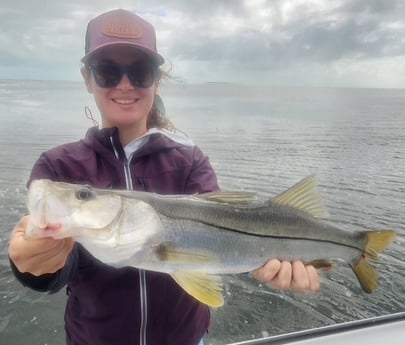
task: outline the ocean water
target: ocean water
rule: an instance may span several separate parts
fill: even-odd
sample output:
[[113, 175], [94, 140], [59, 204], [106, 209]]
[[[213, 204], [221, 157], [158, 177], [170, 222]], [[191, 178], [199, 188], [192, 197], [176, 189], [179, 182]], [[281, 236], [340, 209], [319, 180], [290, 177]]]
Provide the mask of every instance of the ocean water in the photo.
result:
[[[379, 272], [379, 286], [373, 294], [363, 294], [349, 267], [338, 265], [330, 273], [321, 272], [321, 290], [317, 293], [274, 290], [246, 275], [225, 276], [225, 306], [212, 311], [212, 327], [205, 339], [206, 344], [223, 344], [404, 311], [405, 307], [404, 259], [405, 253], [405, 90], [363, 89], [287, 88], [256, 87], [214, 83], [201, 85], [162, 85], [161, 92], [168, 114], [177, 127], [187, 133], [209, 157], [217, 173], [222, 189], [255, 191], [262, 198], [270, 198], [310, 174], [316, 174], [321, 192], [330, 211], [330, 220], [349, 230], [393, 228], [399, 235], [375, 264]], [[0, 85], [0, 332], [1, 344], [64, 345], [63, 314], [66, 295], [62, 292], [54, 295], [40, 294], [22, 287], [14, 278], [9, 268], [7, 252], [9, 233], [18, 219], [25, 213], [26, 181], [33, 163], [41, 152], [56, 145], [81, 138], [91, 123], [85, 116], [84, 107], [88, 105], [97, 119], [96, 107], [81, 83], [36, 81], [3, 81]]]

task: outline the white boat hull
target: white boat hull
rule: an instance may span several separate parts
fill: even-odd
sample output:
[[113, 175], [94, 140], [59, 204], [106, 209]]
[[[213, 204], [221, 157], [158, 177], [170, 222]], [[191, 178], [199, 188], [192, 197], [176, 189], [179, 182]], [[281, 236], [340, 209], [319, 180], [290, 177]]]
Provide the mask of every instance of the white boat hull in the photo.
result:
[[285, 344], [308, 345], [357, 345], [361, 344], [374, 345], [379, 345], [383, 344], [392, 345], [403, 345], [405, 342], [405, 312], [401, 312], [396, 314], [349, 322], [302, 331], [275, 336], [243, 342], [234, 343], [228, 345], [278, 345]]

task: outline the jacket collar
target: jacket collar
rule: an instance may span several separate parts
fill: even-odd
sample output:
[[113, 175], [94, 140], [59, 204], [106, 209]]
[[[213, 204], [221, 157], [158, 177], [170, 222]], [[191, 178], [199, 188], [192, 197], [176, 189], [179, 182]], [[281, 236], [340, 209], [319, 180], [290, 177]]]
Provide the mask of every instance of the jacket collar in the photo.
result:
[[[113, 154], [120, 160], [125, 161], [126, 158], [124, 150], [119, 140], [118, 129], [114, 127], [112, 128], [104, 128], [100, 129], [96, 127], [89, 128], [83, 141], [86, 145], [91, 147], [93, 150], [102, 155], [109, 155]], [[189, 139], [171, 132], [164, 130], [152, 129], [150, 134], [148, 142], [144, 145], [136, 152], [136, 156], [139, 157], [152, 154], [166, 149], [177, 148], [184, 146], [194, 146], [193, 142]]]

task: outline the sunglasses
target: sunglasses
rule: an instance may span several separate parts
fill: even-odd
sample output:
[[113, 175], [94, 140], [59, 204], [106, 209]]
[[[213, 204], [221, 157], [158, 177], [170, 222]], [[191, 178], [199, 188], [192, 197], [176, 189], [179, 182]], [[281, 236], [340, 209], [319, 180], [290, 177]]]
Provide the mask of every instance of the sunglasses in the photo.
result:
[[124, 65], [111, 62], [102, 62], [95, 64], [90, 64], [88, 67], [96, 84], [102, 88], [111, 88], [117, 86], [120, 82], [124, 74], [127, 75], [130, 82], [134, 87], [145, 88], [150, 88], [154, 83], [158, 74], [158, 70], [157, 66], [149, 62], [138, 62], [128, 65]]

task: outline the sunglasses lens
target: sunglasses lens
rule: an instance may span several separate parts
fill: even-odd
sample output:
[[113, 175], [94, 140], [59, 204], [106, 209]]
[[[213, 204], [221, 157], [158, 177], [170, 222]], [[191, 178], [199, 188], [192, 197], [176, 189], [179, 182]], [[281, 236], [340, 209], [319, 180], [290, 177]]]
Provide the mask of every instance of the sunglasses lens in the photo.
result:
[[120, 82], [123, 74], [126, 74], [132, 85], [136, 87], [145, 88], [150, 88], [153, 84], [157, 75], [157, 67], [151, 63], [143, 62], [138, 62], [128, 66], [111, 63], [103, 63], [91, 65], [89, 67], [95, 81], [98, 86], [104, 88], [111, 88], [117, 86]]
[[133, 86], [144, 88], [148, 88], [152, 86], [156, 78], [157, 72], [157, 68], [153, 64], [145, 62], [133, 64], [127, 68], [127, 74], [129, 79]]
[[122, 77], [121, 71], [119, 65], [107, 63], [100, 63], [102, 64], [92, 65], [90, 67], [94, 80], [99, 87], [106, 88], [110, 88], [116, 86], [120, 81]]

